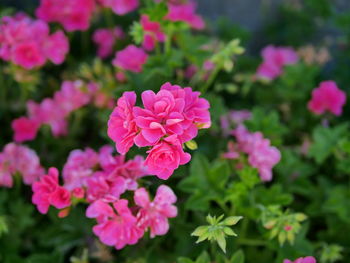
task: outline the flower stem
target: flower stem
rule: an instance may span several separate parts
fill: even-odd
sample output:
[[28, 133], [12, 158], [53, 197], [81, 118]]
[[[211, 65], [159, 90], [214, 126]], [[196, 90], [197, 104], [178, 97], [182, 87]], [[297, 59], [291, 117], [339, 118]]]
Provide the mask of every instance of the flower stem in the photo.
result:
[[204, 85], [200, 90], [201, 93], [204, 94], [212, 84], [214, 81], [221, 68], [219, 67], [221, 66], [216, 66], [212, 72], [211, 73], [208, 79]]

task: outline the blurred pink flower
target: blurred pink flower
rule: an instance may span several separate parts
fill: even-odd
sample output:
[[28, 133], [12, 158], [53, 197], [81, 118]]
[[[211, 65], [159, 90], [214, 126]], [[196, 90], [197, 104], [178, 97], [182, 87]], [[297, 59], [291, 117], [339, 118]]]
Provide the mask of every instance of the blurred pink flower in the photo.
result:
[[40, 6], [36, 10], [36, 16], [41, 19], [47, 22], [57, 22], [63, 25], [64, 29], [68, 31], [82, 30], [84, 31], [88, 29], [90, 25], [90, 21], [92, 16], [95, 9], [95, 0], [73, 0], [65, 1], [63, 5], [62, 0], [40, 0]]
[[161, 28], [160, 23], [151, 21], [150, 20], [148, 15], [142, 15], [141, 18], [141, 25], [143, 29], [144, 33], [144, 38], [142, 44], [143, 48], [147, 51], [151, 51], [154, 49], [158, 42], [164, 42], [165, 40], [165, 35], [162, 31]]
[[137, 9], [139, 5], [139, 0], [99, 0], [99, 1], [102, 6], [112, 8], [113, 12], [118, 15], [124, 15]]
[[36, 137], [39, 126], [39, 123], [35, 120], [30, 119], [26, 117], [21, 117], [12, 121], [12, 128], [14, 131], [14, 141], [17, 142], [21, 143], [21, 142], [33, 140]]
[[266, 78], [264, 79], [272, 80], [279, 76], [283, 73], [283, 68], [285, 65], [289, 65], [297, 63], [298, 59], [298, 55], [292, 48], [288, 47], [277, 47], [270, 45], [262, 50], [263, 63], [258, 67], [257, 72], [257, 76], [261, 78]]
[[124, 49], [120, 51], [116, 52], [115, 58], [112, 62], [113, 65], [122, 69], [131, 71], [137, 73], [143, 72], [142, 71], [143, 65], [147, 62], [148, 56], [143, 50], [142, 48], [139, 48], [134, 45], [129, 45]]
[[310, 256], [303, 258], [302, 257], [297, 259], [294, 261], [293, 261], [286, 259], [282, 262], [285, 263], [316, 263], [316, 259], [314, 257]]
[[324, 81], [320, 83], [320, 86], [312, 91], [312, 97], [308, 104], [309, 110], [318, 115], [322, 114], [326, 111], [330, 112], [337, 116], [342, 115], [342, 109], [346, 102], [346, 93], [339, 89], [334, 81]]
[[97, 29], [94, 33], [92, 37], [93, 41], [97, 46], [98, 47], [97, 54], [101, 59], [105, 58], [109, 56], [113, 53], [113, 47], [115, 43], [116, 40], [121, 38], [125, 35], [120, 27], [114, 27], [116, 28], [108, 29], [110, 28], [105, 28]]
[[45, 214], [47, 213], [50, 206], [53, 206], [58, 209], [62, 209], [71, 206], [71, 196], [69, 191], [63, 187], [59, 185], [58, 178], [59, 174], [57, 169], [52, 167], [49, 170], [47, 175], [43, 176], [39, 182], [35, 182], [32, 186], [33, 193], [32, 200], [33, 204], [35, 204], [40, 213]]
[[169, 11], [166, 17], [166, 19], [167, 19], [174, 22], [180, 21], [184, 22], [188, 24], [193, 28], [199, 30], [201, 30], [205, 28], [205, 23], [202, 17], [196, 14], [196, 5], [194, 2], [190, 1], [187, 3], [168, 3], [168, 7]]
[[25, 146], [13, 143], [10, 143], [5, 146], [3, 150], [0, 154], [0, 186], [12, 187], [13, 183], [13, 176], [18, 172], [22, 178], [24, 183], [29, 185], [33, 183], [39, 179], [44, 173], [44, 169], [41, 167], [39, 158], [35, 152], [29, 148]]
[[165, 138], [157, 144], [152, 147], [147, 153], [148, 153], [145, 163], [149, 174], [156, 175], [159, 179], [167, 180], [179, 166], [179, 165], [183, 165], [189, 162], [191, 158], [190, 154], [184, 152], [181, 144], [178, 140], [176, 134]]
[[149, 196], [145, 188], [140, 188], [135, 191], [134, 196], [134, 200], [136, 204], [141, 207], [137, 214], [137, 226], [146, 231], [149, 227], [151, 239], [157, 235], [164, 235], [168, 232], [169, 226], [168, 222], [168, 218], [172, 218], [177, 216], [177, 208], [173, 205], [176, 201], [176, 197], [172, 190], [168, 186], [162, 185], [159, 186], [155, 197], [153, 202], [150, 201]]
[[121, 199], [113, 203], [113, 207], [117, 213], [114, 212], [111, 206], [99, 200], [96, 201], [89, 206], [86, 212], [86, 216], [89, 218], [96, 218], [98, 223], [98, 224], [93, 227], [93, 231], [99, 238], [101, 242], [109, 246], [113, 246], [117, 249], [121, 249], [127, 245], [132, 245], [137, 243], [139, 239], [143, 236], [143, 230], [136, 225], [137, 221], [136, 217], [132, 214], [128, 206], [128, 200]]

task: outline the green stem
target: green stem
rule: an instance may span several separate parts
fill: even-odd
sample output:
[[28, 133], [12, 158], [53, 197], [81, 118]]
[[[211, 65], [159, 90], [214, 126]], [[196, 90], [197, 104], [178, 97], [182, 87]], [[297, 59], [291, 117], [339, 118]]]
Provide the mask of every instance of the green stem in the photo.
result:
[[165, 52], [165, 54], [169, 54], [171, 50], [171, 42], [173, 34], [173, 27], [169, 27], [169, 29], [167, 33], [165, 44], [164, 50]]
[[106, 20], [107, 27], [111, 29], [112, 28], [114, 27], [113, 16], [113, 15], [110, 9], [106, 8], [104, 10], [104, 16]]
[[211, 73], [208, 79], [205, 84], [205, 86], [204, 84], [200, 90], [201, 93], [204, 94], [210, 86], [211, 86], [215, 79], [221, 68], [220, 66], [216, 66], [214, 70]]

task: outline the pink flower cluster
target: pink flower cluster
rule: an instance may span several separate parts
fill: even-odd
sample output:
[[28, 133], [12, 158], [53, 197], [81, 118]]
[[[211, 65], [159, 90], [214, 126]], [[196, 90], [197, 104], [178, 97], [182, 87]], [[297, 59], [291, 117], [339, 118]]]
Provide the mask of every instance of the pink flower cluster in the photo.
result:
[[283, 68], [285, 65], [289, 65], [297, 63], [298, 59], [298, 55], [292, 48], [286, 47], [277, 47], [270, 45], [262, 50], [263, 63], [259, 66], [256, 73], [258, 77], [263, 78], [268, 80], [272, 80], [279, 76], [283, 73]]
[[69, 43], [67, 38], [62, 31], [57, 31], [50, 35], [50, 32], [48, 24], [40, 20], [34, 20], [23, 14], [20, 13], [12, 17], [3, 17], [0, 21], [0, 58], [6, 61], [9, 61], [26, 69], [31, 69], [42, 66], [49, 60], [55, 64], [62, 64], [69, 50]]
[[270, 145], [270, 140], [264, 138], [261, 132], [250, 133], [243, 125], [239, 125], [232, 133], [236, 138], [238, 143], [238, 150], [247, 154], [248, 154], [248, 161], [251, 166], [258, 169], [260, 177], [262, 181], [268, 181], [272, 180], [272, 168], [280, 161], [281, 157], [280, 151], [277, 148]]
[[293, 261], [286, 259], [282, 262], [285, 263], [316, 263], [316, 259], [314, 257], [310, 256], [303, 258], [302, 257], [297, 259], [294, 261]]
[[232, 130], [232, 125], [236, 126], [244, 123], [245, 120], [249, 120], [251, 117], [251, 112], [247, 110], [231, 110], [226, 114], [221, 116], [220, 118], [221, 130], [223, 131], [223, 135], [226, 137], [231, 134]]
[[62, 209], [71, 206], [71, 195], [69, 191], [63, 187], [59, 185], [58, 179], [59, 175], [57, 168], [50, 168], [47, 175], [43, 176], [40, 181], [36, 182], [32, 185], [33, 194], [32, 198], [32, 202], [36, 205], [39, 212], [43, 214], [47, 213], [50, 206], [53, 206], [58, 209]]
[[36, 16], [41, 19], [47, 22], [57, 22], [61, 24], [68, 31], [82, 30], [86, 30], [89, 28], [91, 19], [95, 8], [95, 0], [71, 0], [62, 2], [62, 0], [40, 0], [40, 6], [36, 10]]
[[104, 7], [107, 7], [112, 9], [115, 14], [120, 15], [124, 15], [137, 9], [139, 5], [139, 0], [98, 0], [99, 4], [100, 4]]
[[342, 109], [346, 102], [346, 93], [338, 88], [334, 81], [323, 81], [318, 88], [315, 88], [312, 92], [312, 97], [308, 104], [309, 110], [318, 115], [322, 114], [327, 111], [334, 114], [334, 115], [338, 116], [342, 114]]
[[158, 42], [164, 42], [165, 40], [165, 35], [162, 31], [161, 28], [160, 23], [151, 21], [150, 20], [149, 16], [145, 15], [141, 15], [141, 25], [143, 29], [144, 33], [144, 36], [142, 44], [143, 48], [147, 51], [151, 51], [154, 49]]
[[121, 39], [124, 38], [124, 34], [123, 30], [119, 27], [116, 27], [111, 29], [107, 28], [101, 28], [95, 31], [92, 37], [93, 42], [97, 45], [98, 49], [97, 50], [97, 55], [102, 59], [107, 57], [113, 53], [113, 47], [117, 39]]
[[33, 183], [39, 179], [44, 173], [44, 169], [41, 167], [39, 158], [34, 151], [25, 146], [12, 143], [10, 143], [5, 146], [3, 150], [0, 154], [0, 186], [9, 187], [13, 187], [13, 177], [18, 173], [23, 178], [23, 182], [29, 185]]
[[186, 23], [192, 27], [194, 29], [201, 30], [205, 28], [205, 23], [202, 17], [196, 14], [196, 5], [194, 2], [190, 1], [186, 3], [175, 3], [169, 2], [168, 5], [168, 13], [165, 18], [169, 20], [174, 22], [181, 21]]
[[116, 144], [117, 151], [122, 154], [126, 154], [134, 144], [140, 147], [152, 146], [149, 151], [145, 163], [148, 168], [149, 173], [163, 179], [168, 179], [179, 166], [188, 163], [191, 156], [183, 151], [183, 144], [197, 136], [198, 129], [203, 128], [207, 128], [211, 125], [208, 101], [199, 97], [201, 93], [192, 91], [190, 87], [184, 88], [166, 82], [158, 93], [148, 90], [143, 92], [141, 96], [144, 108], [135, 106], [136, 100], [136, 94], [133, 92], [125, 92], [122, 97], [118, 100], [117, 105], [110, 117], [108, 124], [108, 135]]
[[146, 52], [141, 48], [139, 48], [134, 45], [128, 45], [126, 48], [120, 51], [116, 52], [114, 60], [112, 62], [113, 65], [120, 68], [124, 70], [128, 70], [136, 73], [140, 73], [142, 71], [143, 65], [147, 62], [148, 56]]
[[[87, 217], [92, 218], [96, 218], [98, 224], [92, 228], [94, 232], [104, 244], [120, 249], [127, 245], [135, 245], [149, 228], [152, 237], [166, 234], [169, 228], [168, 218], [176, 217], [177, 213], [177, 208], [172, 204], [176, 202], [176, 196], [170, 188], [161, 184], [152, 203], [147, 192], [143, 187], [136, 190], [134, 194], [134, 201], [137, 206], [132, 209], [128, 208], [128, 201], [124, 199], [119, 199], [110, 205], [100, 200], [96, 201], [89, 206], [86, 213]], [[132, 212], [133, 210], [137, 211], [135, 216]]]
[[62, 84], [61, 89], [55, 93], [53, 98], [47, 98], [38, 104], [32, 101], [27, 102], [28, 117], [21, 117], [12, 121], [12, 127], [14, 131], [14, 140], [17, 142], [32, 140], [36, 137], [37, 132], [41, 125], [45, 124], [50, 125], [52, 131], [55, 136], [65, 135], [67, 132], [67, 123], [66, 118], [71, 112], [76, 110], [89, 103], [91, 96], [89, 92], [84, 90], [84, 86], [82, 81], [64, 81]]

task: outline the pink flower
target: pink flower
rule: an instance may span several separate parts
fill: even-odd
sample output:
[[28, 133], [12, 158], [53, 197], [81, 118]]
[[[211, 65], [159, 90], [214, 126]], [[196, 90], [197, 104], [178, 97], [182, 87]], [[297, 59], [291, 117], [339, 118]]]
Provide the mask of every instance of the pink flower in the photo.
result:
[[124, 37], [123, 36], [123, 31], [118, 27], [112, 29], [106, 28], [102, 28], [95, 31], [92, 38], [95, 44], [98, 46], [97, 55], [102, 58], [105, 58], [112, 54], [113, 50], [113, 47], [115, 43], [116, 39]]
[[257, 75], [262, 78], [265, 78], [269, 80], [272, 80], [279, 76], [283, 73], [283, 68], [285, 65], [289, 65], [297, 63], [298, 59], [298, 55], [292, 48], [286, 47], [277, 47], [270, 45], [262, 49], [262, 56], [264, 60], [262, 64], [259, 67], [257, 71]]
[[161, 179], [166, 180], [172, 175], [173, 171], [179, 167], [179, 165], [183, 165], [189, 162], [191, 158], [191, 155], [183, 151], [182, 146], [175, 135], [167, 137], [154, 146], [148, 151], [148, 155], [146, 159], [145, 164], [147, 167], [149, 174], [155, 175]]
[[36, 137], [39, 126], [39, 123], [35, 120], [30, 119], [25, 117], [21, 117], [12, 121], [12, 128], [14, 131], [14, 141], [17, 142], [21, 142], [33, 140]]
[[132, 245], [137, 243], [139, 239], [143, 236], [143, 230], [137, 226], [137, 220], [135, 216], [133, 216], [128, 206], [128, 200], [121, 199], [112, 204], [117, 213], [114, 212], [111, 206], [99, 200], [96, 201], [89, 206], [86, 212], [86, 216], [89, 218], [96, 218], [98, 223], [98, 224], [93, 227], [93, 231], [99, 238], [101, 242], [109, 246], [113, 246], [117, 249], [121, 249], [127, 245]]
[[205, 23], [201, 16], [197, 15], [195, 12], [196, 6], [194, 2], [189, 1], [189, 2], [184, 4], [180, 3], [181, 4], [169, 3], [168, 5], [169, 11], [166, 17], [166, 19], [167, 19], [174, 22], [180, 21], [184, 22], [188, 24], [193, 28], [199, 30], [204, 29], [205, 25]]
[[156, 22], [152, 22], [147, 15], [142, 15], [141, 18], [141, 25], [143, 29], [144, 33], [144, 37], [142, 45], [144, 49], [148, 51], [152, 51], [155, 47], [158, 42], [164, 42], [165, 40], [165, 35], [162, 31], [161, 28], [160, 23]]
[[124, 15], [128, 13], [133, 11], [138, 8], [139, 4], [139, 0], [100, 0], [100, 4], [101, 2], [102, 6], [112, 8], [113, 11], [118, 15]]
[[72, 190], [78, 187], [82, 187], [87, 185], [87, 180], [94, 172], [94, 167], [98, 165], [99, 160], [98, 158], [98, 154], [90, 148], [86, 148], [85, 151], [78, 150], [74, 150], [70, 153], [67, 161], [63, 168], [63, 172], [64, 186], [67, 190]]
[[258, 169], [260, 176], [263, 181], [268, 181], [272, 180], [272, 168], [281, 160], [281, 155], [278, 149], [270, 145], [270, 140], [263, 138], [263, 136], [260, 132], [250, 133], [243, 125], [239, 125], [233, 132], [238, 142], [238, 146], [239, 150], [248, 154], [248, 160], [250, 165]]
[[17, 172], [22, 176], [24, 184], [31, 184], [38, 180], [44, 173], [44, 169], [41, 167], [39, 158], [34, 151], [25, 146], [14, 144], [16, 143], [9, 143], [4, 147], [3, 152], [0, 153], [0, 185], [8, 187], [12, 187], [13, 183], [13, 177]]
[[57, 31], [49, 37], [46, 43], [45, 42], [45, 47], [44, 51], [48, 59], [49, 59], [55, 64], [60, 64], [64, 62], [66, 54], [68, 53], [69, 49], [69, 43], [67, 38], [64, 34], [63, 31]]
[[231, 141], [229, 141], [228, 144], [228, 152], [227, 152], [222, 155], [224, 157], [222, 158], [231, 159], [238, 159], [239, 157], [239, 153], [237, 148], [235, 144]]
[[71, 205], [71, 197], [69, 191], [63, 187], [59, 186], [58, 179], [58, 170], [55, 168], [50, 168], [47, 175], [41, 178], [40, 182], [35, 182], [32, 187], [33, 192], [32, 201], [37, 207], [40, 213], [45, 214], [48, 212], [50, 205], [58, 209], [62, 209], [67, 207]]
[[148, 56], [143, 50], [143, 49], [139, 48], [134, 45], [130, 45], [125, 48], [125, 49], [118, 52], [116, 52], [116, 56], [112, 62], [113, 65], [122, 69], [131, 71], [136, 73], [140, 73], [142, 70], [143, 65], [147, 62]]
[[183, 127], [180, 123], [185, 119], [182, 114], [185, 104], [184, 98], [175, 98], [171, 92], [167, 90], [160, 90], [156, 95], [152, 90], [142, 92], [142, 101], [145, 109], [138, 107], [134, 107], [134, 113], [136, 125], [142, 130], [135, 138], [135, 142], [139, 147], [150, 146], [158, 142], [160, 138], [167, 134], [183, 134]]
[[123, 96], [118, 99], [117, 106], [112, 113], [108, 122], [108, 135], [116, 144], [117, 151], [121, 154], [125, 154], [133, 146], [135, 137], [137, 132], [137, 128], [135, 124], [135, 121], [133, 113], [133, 108], [135, 104], [136, 100], [136, 94], [133, 92], [124, 92]]
[[27, 69], [31, 69], [35, 67], [39, 67], [45, 64], [45, 58], [42, 53], [41, 54], [40, 48], [37, 43], [33, 42], [25, 42], [27, 43], [22, 43], [15, 46], [13, 50], [13, 62], [18, 65], [20, 65]]
[[282, 262], [285, 263], [316, 263], [316, 259], [314, 257], [310, 256], [303, 258], [302, 257], [295, 260], [294, 262], [290, 260], [286, 259]]
[[326, 111], [330, 112], [337, 116], [342, 115], [342, 109], [346, 102], [346, 93], [338, 88], [334, 81], [325, 81], [321, 82], [320, 86], [312, 91], [312, 97], [308, 104], [309, 110], [318, 115], [322, 114]]
[[172, 190], [168, 186], [162, 185], [158, 189], [155, 197], [153, 202], [150, 201], [149, 196], [145, 188], [140, 188], [135, 191], [134, 196], [134, 200], [137, 205], [141, 207], [137, 215], [137, 225], [146, 232], [149, 227], [150, 231], [151, 239], [157, 235], [164, 235], [168, 232], [169, 226], [168, 222], [168, 218], [172, 218], [177, 216], [177, 208], [172, 204], [176, 202], [176, 197]]
[[91, 18], [95, 9], [95, 4], [94, 0], [74, 0], [66, 1], [63, 5], [61, 0], [41, 0], [40, 5], [36, 10], [36, 16], [41, 19], [47, 22], [57, 22], [62, 24], [64, 28], [68, 31], [83, 30], [87, 30], [89, 27]]

